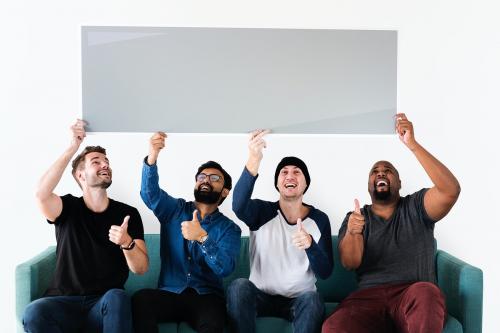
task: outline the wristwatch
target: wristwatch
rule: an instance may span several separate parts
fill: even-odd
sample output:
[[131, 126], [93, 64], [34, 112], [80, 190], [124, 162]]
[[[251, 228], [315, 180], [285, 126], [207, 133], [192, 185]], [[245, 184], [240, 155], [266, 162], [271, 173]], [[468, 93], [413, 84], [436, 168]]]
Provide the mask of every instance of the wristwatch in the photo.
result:
[[208, 234], [206, 234], [202, 236], [198, 239], [198, 243], [203, 244], [208, 238]]
[[120, 245], [120, 249], [123, 250], [132, 250], [135, 246], [135, 240], [132, 240], [132, 241], [129, 245], [125, 247], [125, 246]]

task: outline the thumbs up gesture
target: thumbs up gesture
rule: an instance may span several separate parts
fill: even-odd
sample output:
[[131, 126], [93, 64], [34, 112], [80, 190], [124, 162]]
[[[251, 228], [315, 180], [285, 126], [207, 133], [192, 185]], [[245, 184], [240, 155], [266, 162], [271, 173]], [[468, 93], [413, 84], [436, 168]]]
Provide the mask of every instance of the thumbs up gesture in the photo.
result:
[[183, 237], [187, 240], [192, 240], [190, 241], [198, 240], [202, 237], [208, 233], [202, 228], [197, 216], [197, 210], [194, 210], [193, 215], [193, 217], [191, 221], [185, 221], [181, 223], [181, 230]]
[[358, 234], [362, 234], [363, 232], [364, 227], [365, 223], [365, 219], [361, 212], [360, 208], [360, 204], [358, 200], [356, 199], [354, 200], [355, 208], [354, 210], [349, 217], [347, 227], [347, 231], [352, 235]]
[[127, 215], [124, 219], [122, 224], [120, 226], [116, 225], [112, 225], [109, 231], [109, 240], [114, 243], [118, 245], [126, 247], [127, 246], [132, 242], [132, 238], [128, 233], [128, 223], [130, 218], [131, 217]]
[[307, 249], [311, 246], [312, 242], [312, 238], [310, 234], [308, 234], [302, 224], [302, 221], [299, 217], [297, 220], [297, 229], [292, 236], [292, 241], [295, 246], [301, 250], [303, 250]]

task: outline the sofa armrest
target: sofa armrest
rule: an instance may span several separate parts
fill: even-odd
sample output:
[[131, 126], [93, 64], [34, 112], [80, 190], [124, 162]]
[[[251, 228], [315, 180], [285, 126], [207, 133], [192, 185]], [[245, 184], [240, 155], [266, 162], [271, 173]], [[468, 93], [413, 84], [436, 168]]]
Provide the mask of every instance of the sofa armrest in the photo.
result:
[[47, 288], [53, 276], [55, 268], [55, 262], [56, 258], [55, 253], [55, 246], [53, 246], [48, 248], [33, 258], [17, 266], [15, 271], [16, 279], [16, 316], [19, 324], [21, 323], [24, 310], [29, 303], [34, 300], [41, 297]]
[[482, 270], [464, 262], [444, 251], [438, 250], [436, 259], [438, 284], [440, 288], [446, 296], [447, 309], [449, 313], [460, 321], [464, 329], [464, 333], [480, 333], [482, 330], [483, 278]]

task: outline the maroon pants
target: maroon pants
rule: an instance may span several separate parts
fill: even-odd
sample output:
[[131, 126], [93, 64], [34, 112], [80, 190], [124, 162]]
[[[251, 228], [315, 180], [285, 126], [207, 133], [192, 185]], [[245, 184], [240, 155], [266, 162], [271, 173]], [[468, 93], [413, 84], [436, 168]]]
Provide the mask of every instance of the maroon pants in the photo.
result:
[[341, 302], [334, 312], [323, 324], [321, 333], [378, 333], [384, 332], [425, 333], [442, 333], [446, 312], [444, 296], [436, 285], [428, 282], [416, 282], [403, 284], [379, 286], [360, 290], [353, 293]]

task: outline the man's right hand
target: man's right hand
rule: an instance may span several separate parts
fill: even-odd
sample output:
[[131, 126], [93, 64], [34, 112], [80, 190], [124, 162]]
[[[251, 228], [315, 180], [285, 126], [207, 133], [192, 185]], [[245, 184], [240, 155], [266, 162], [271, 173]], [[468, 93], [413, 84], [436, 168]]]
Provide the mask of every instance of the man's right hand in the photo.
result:
[[86, 132], [84, 127], [88, 124], [87, 122], [81, 119], [77, 119], [77, 121], [70, 128], [72, 135], [71, 146], [75, 151], [78, 150], [78, 149], [80, 145], [83, 141], [86, 136]]
[[363, 233], [363, 231], [365, 223], [365, 219], [360, 210], [360, 206], [359, 201], [356, 199], [354, 200], [355, 208], [354, 210], [349, 217], [348, 221], [347, 228], [348, 233], [352, 235], [361, 234]]
[[261, 129], [259, 130], [253, 131], [250, 135], [248, 146], [249, 150], [249, 156], [248, 161], [246, 165], [247, 169], [253, 176], [257, 176], [259, 166], [261, 161], [263, 157], [263, 150], [266, 146], [266, 142], [263, 138], [266, 134], [270, 133], [270, 130], [265, 130]]
[[155, 164], [157, 159], [160, 152], [165, 146], [165, 139], [167, 138], [167, 134], [163, 132], [157, 132], [153, 134], [153, 135], [150, 139], [150, 145], [149, 154], [147, 160], [147, 164], [151, 165]]

